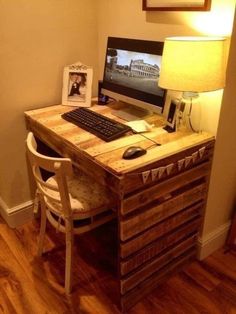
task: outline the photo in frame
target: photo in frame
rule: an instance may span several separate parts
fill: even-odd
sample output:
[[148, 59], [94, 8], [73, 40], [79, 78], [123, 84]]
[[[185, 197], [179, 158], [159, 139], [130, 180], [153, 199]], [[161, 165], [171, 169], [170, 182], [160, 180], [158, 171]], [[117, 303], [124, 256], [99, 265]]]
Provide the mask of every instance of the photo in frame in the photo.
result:
[[71, 106], [86, 107], [91, 107], [92, 84], [92, 80], [93, 72], [92, 68], [82, 64], [78, 62], [78, 63], [67, 66], [64, 68], [63, 79], [62, 102], [63, 105]]
[[143, 0], [143, 10], [148, 11], [209, 11], [211, 7], [211, 0]]

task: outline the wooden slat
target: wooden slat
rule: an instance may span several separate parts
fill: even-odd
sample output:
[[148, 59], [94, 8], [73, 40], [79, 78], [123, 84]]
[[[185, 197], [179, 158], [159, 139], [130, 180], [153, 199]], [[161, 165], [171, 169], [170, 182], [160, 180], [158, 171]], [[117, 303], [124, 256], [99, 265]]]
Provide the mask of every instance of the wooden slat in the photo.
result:
[[120, 254], [122, 258], [126, 258], [136, 252], [142, 249], [150, 243], [155, 240], [167, 233], [184, 224], [193, 218], [201, 215], [203, 203], [201, 202], [189, 208], [176, 214], [152, 227], [144, 232], [138, 236], [124, 243], [122, 241], [120, 244]]
[[146, 146], [150, 145], [150, 141], [145, 140], [142, 136], [138, 134], [134, 134], [134, 135], [123, 138], [123, 137], [113, 141], [109, 142], [104, 145], [104, 143], [99, 144], [94, 146], [91, 146], [86, 149], [86, 153], [94, 157], [108, 152], [111, 152], [120, 148], [128, 147], [133, 145], [139, 143], [139, 145], [143, 146], [145, 142], [147, 142]]
[[175, 258], [181, 255], [186, 251], [195, 246], [196, 246], [196, 240], [197, 236], [196, 235], [192, 235], [192, 236], [188, 238], [179, 244], [175, 246], [164, 254], [159, 256], [151, 262], [139, 270], [127, 277], [121, 280], [121, 294], [125, 294], [136, 286], [141, 282], [145, 280], [148, 276], [149, 277], [158, 271], [165, 265]]
[[122, 241], [125, 241], [130, 238], [140, 233], [159, 222], [173, 214], [178, 212], [187, 207], [205, 198], [206, 186], [204, 183], [195, 187], [190, 190], [188, 190], [181, 194], [166, 201], [159, 205], [153, 207], [132, 217], [127, 219], [120, 222], [120, 236]]
[[[211, 163], [212, 158], [213, 154], [214, 144], [214, 140], [204, 145], [198, 145], [177, 154], [174, 154], [166, 158], [156, 161], [145, 166], [140, 168], [138, 171], [134, 171], [123, 176], [122, 183], [124, 187], [124, 192], [126, 195], [134, 192], [135, 191], [142, 191], [147, 186], [151, 186], [155, 184], [159, 184], [168, 179], [174, 176], [176, 176], [191, 169], [196, 167], [201, 164], [205, 162]], [[169, 175], [166, 170], [159, 179], [158, 174], [154, 180], [150, 172], [150, 174], [144, 184], [141, 172], [147, 171], [151, 171], [160, 167], [165, 167], [173, 163], [173, 167]], [[197, 157], [194, 161], [193, 158], [185, 168], [185, 164], [180, 170], [178, 166], [178, 161], [194, 155], [192, 154], [197, 153]], [[206, 147], [204, 153], [202, 157], [198, 154], [199, 150], [204, 146]]]
[[72, 161], [75, 166], [82, 170], [86, 173], [94, 178], [99, 182], [104, 185], [108, 186], [112, 189], [118, 194], [120, 190], [120, 182], [119, 178], [107, 171], [102, 167], [91, 160], [78, 148], [72, 145], [66, 141], [62, 143], [60, 138], [55, 136], [50, 132], [46, 129], [39, 127], [37, 123], [31, 121], [30, 129], [34, 134], [37, 138], [57, 152], [58, 154], [62, 156], [71, 158]]
[[214, 137], [210, 138], [208, 133], [203, 132], [201, 135], [197, 133], [191, 134], [178, 134], [179, 138], [174, 140], [173, 142], [164, 143], [160, 146], [151, 148], [148, 150], [146, 154], [136, 159], [129, 160], [125, 160], [121, 158], [121, 151], [117, 150], [117, 160], [114, 160], [114, 155], [112, 155], [113, 159], [110, 161], [111, 156], [110, 153], [100, 155], [96, 157], [96, 160], [100, 162], [101, 164], [105, 164], [115, 172], [118, 173], [126, 173], [140, 168], [140, 165], [147, 165], [155, 161], [160, 160], [187, 149], [195, 146], [201, 143], [206, 143]]
[[[131, 146], [140, 146], [145, 149], [149, 150], [153, 146], [155, 146], [152, 140], [156, 137], [158, 137], [158, 143], [163, 144], [167, 143], [172, 140], [172, 141], [178, 139], [184, 135], [176, 133], [175, 135], [168, 133], [161, 128], [156, 128], [152, 130], [154, 131], [148, 133], [148, 137], [145, 137], [140, 134], [130, 134], [130, 135], [105, 144], [104, 143], [91, 147], [86, 150], [87, 153], [93, 156], [98, 160], [104, 164], [116, 162], [118, 160], [123, 160], [122, 157], [123, 154], [126, 149]], [[124, 162], [128, 162], [125, 159]]]
[[[122, 158], [120, 158], [124, 152], [124, 150], [128, 147], [124, 147], [117, 150], [115, 156], [113, 153], [112, 158], [114, 159], [110, 160], [111, 156], [110, 152], [104, 152], [104, 153], [97, 156], [96, 159], [103, 163], [116, 165], [120, 164], [120, 166], [138, 165], [138, 160], [140, 163], [141, 159], [149, 159], [151, 162], [151, 156], [153, 152], [156, 152], [154, 148], [163, 148], [167, 144], [171, 142], [175, 142], [181, 138], [190, 136], [191, 132], [186, 132], [188, 131], [183, 132], [169, 133], [164, 133], [166, 134], [160, 133], [156, 136], [156, 129], [153, 129], [152, 131], [145, 134], [145, 137], [142, 138], [146, 140], [149, 139], [149, 148], [146, 155], [143, 156], [136, 159], [128, 160], [122, 160]], [[158, 143], [162, 145], [160, 146], [152, 145], [155, 144], [151, 141], [154, 140]], [[156, 159], [159, 160], [159, 158]]]
[[196, 254], [196, 250], [192, 249], [182, 256], [178, 258], [171, 263], [164, 267], [161, 272], [157, 272], [157, 273], [147, 280], [138, 285], [137, 287], [128, 293], [121, 297], [121, 307], [123, 311], [127, 311], [130, 308], [146, 295], [152, 291], [159, 284], [163, 282], [170, 274], [179, 269], [181, 269], [186, 262], [193, 258]]
[[140, 206], [141, 203], [143, 206], [147, 204], [152, 200], [152, 201], [173, 191], [196, 180], [206, 176], [209, 174], [211, 163], [207, 162], [202, 164], [201, 164], [194, 168], [190, 169], [187, 171], [162, 182], [157, 185], [152, 186], [126, 198], [122, 203], [121, 212], [124, 215], [134, 210]]
[[[46, 139], [49, 133], [51, 137], [50, 142], [54, 145], [59, 142], [68, 144], [71, 150], [74, 150], [74, 154], [78, 153], [78, 148], [80, 148], [80, 153], [88, 158], [93, 160], [105, 169], [116, 175], [121, 175], [149, 164], [155, 161], [162, 159], [200, 144], [207, 143], [215, 138], [207, 133], [176, 132], [158, 135], [156, 131], [160, 125], [159, 125], [146, 135], [151, 140], [143, 139], [145, 142], [149, 141], [151, 146], [153, 144], [152, 140], [161, 141], [162, 146], [149, 149], [147, 154], [136, 159], [130, 160], [126, 160], [122, 159], [123, 151], [130, 145], [139, 145], [141, 136], [131, 135], [118, 140], [116, 145], [116, 140], [112, 145], [107, 143], [93, 135], [79, 128], [75, 127], [70, 123], [61, 119], [60, 115], [64, 112], [74, 108], [59, 105], [26, 112], [25, 113], [28, 128], [33, 131], [37, 131], [41, 139]], [[91, 109], [102, 113], [110, 117], [112, 109], [108, 107], [104, 108], [100, 106], [95, 105]], [[98, 147], [97, 155], [90, 147]], [[63, 152], [67, 155], [67, 144]], [[71, 125], [71, 132], [68, 128], [68, 125]], [[157, 115], [156, 120], [161, 119]], [[63, 130], [65, 127], [65, 133]], [[113, 116], [112, 118], [116, 120]]]
[[155, 256], [159, 254], [160, 252], [177, 243], [191, 234], [197, 232], [201, 222], [201, 218], [198, 218], [190, 222], [184, 226], [179, 228], [178, 230], [171, 233], [159, 239], [148, 246], [134, 255], [123, 261], [121, 261], [120, 270], [122, 276], [136, 269], [141, 265], [150, 260]]

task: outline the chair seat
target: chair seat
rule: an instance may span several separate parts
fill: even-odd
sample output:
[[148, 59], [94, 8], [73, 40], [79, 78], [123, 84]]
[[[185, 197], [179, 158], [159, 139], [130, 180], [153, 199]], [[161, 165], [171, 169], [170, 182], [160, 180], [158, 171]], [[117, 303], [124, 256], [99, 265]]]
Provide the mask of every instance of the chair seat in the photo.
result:
[[[100, 208], [105, 210], [112, 204], [112, 200], [109, 193], [108, 189], [94, 181], [94, 180], [85, 174], [76, 172], [78, 173], [72, 178], [67, 178], [71, 208], [74, 214], [83, 214], [86, 216], [92, 212], [97, 212]], [[47, 179], [47, 183], [48, 183], [54, 186], [58, 186], [56, 181], [55, 176], [53, 176]], [[58, 192], [50, 190], [47, 192], [53, 197], [58, 197]], [[52, 201], [47, 200], [54, 208], [58, 208], [58, 204], [57, 204]]]

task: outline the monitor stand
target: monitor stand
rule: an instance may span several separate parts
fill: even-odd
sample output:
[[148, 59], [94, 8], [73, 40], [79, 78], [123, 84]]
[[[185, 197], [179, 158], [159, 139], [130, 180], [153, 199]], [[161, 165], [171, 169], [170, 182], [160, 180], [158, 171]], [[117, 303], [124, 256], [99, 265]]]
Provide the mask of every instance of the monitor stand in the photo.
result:
[[111, 113], [115, 116], [120, 118], [126, 121], [130, 121], [141, 120], [146, 118], [151, 115], [152, 115], [152, 113], [146, 109], [142, 108], [122, 102], [118, 102], [121, 103], [125, 106], [123, 108], [117, 109], [113, 109]]

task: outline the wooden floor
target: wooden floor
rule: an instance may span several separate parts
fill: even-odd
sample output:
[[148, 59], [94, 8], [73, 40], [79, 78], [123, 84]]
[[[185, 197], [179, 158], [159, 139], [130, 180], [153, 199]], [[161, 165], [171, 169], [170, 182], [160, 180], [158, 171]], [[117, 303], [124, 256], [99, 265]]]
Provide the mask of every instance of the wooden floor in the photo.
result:
[[[0, 217], [0, 313], [8, 314], [21, 313], [27, 314], [58, 313], [67, 314], [71, 313], [88, 314], [120, 314], [115, 304], [117, 292], [115, 277], [116, 244], [115, 239], [114, 225], [110, 224], [105, 228], [100, 228], [90, 234], [76, 237], [74, 277], [75, 276], [74, 291], [70, 297], [66, 297], [63, 290], [64, 268], [64, 237], [49, 227], [46, 248], [48, 252], [41, 258], [36, 257], [38, 227], [38, 222], [34, 221], [14, 230], [7, 227]], [[177, 275], [172, 276], [168, 281], [160, 286], [151, 294], [130, 310], [128, 314], [163, 314], [198, 313], [205, 314], [209, 313], [216, 314], [236, 313], [236, 252], [226, 252], [222, 250], [215, 253], [202, 262], [194, 262]]]

